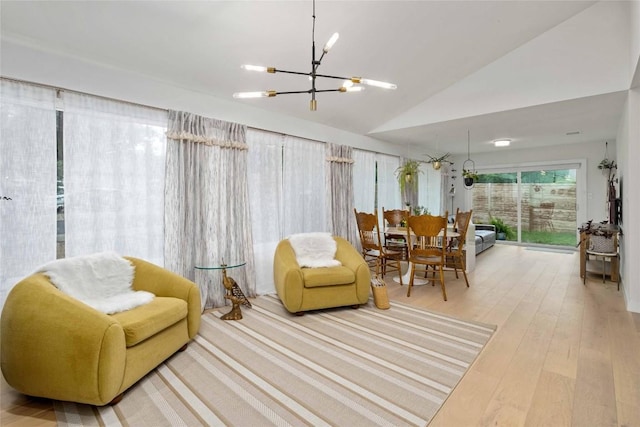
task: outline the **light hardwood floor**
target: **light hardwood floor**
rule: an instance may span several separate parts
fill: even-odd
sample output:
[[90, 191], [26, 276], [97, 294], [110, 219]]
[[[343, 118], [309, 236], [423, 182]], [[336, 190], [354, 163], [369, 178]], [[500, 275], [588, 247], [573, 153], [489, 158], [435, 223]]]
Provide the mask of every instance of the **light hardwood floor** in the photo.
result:
[[[469, 277], [471, 287], [467, 289], [462, 278], [456, 280], [452, 272], [446, 273], [448, 301], [444, 303], [439, 287], [426, 286], [414, 287], [411, 297], [406, 298], [406, 288], [387, 278], [389, 296], [393, 300], [412, 304], [463, 318], [497, 325], [496, 333], [429, 426], [640, 426], [640, 314], [629, 313], [625, 309], [622, 291], [618, 292], [614, 283], [602, 283], [600, 276], [589, 276], [585, 287], [579, 277], [578, 253], [569, 254], [531, 250], [517, 246], [497, 245], [478, 256], [476, 270]], [[15, 392], [2, 380], [0, 426], [55, 426], [55, 417], [50, 401], [25, 397]]]

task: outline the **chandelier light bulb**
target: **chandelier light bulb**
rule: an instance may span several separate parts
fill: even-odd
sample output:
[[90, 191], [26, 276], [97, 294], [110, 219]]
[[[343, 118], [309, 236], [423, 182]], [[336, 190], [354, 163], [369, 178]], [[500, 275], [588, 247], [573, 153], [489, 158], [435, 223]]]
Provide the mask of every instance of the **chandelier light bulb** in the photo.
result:
[[347, 88], [353, 87], [354, 83], [350, 80], [345, 80], [343, 83], [342, 87]]
[[339, 37], [339, 33], [335, 32], [330, 38], [325, 45], [323, 49], [324, 53], [328, 53], [330, 49], [331, 49], [338, 39]]
[[348, 92], [360, 92], [365, 90], [365, 87], [361, 86], [352, 86], [350, 87], [344, 87], [345, 90], [343, 91]]
[[396, 89], [397, 85], [391, 83], [362, 78], [361, 80], [360, 78], [360, 83], [367, 85], [372, 86], [388, 89]]
[[265, 72], [267, 71], [267, 67], [254, 65], [245, 64], [241, 66], [241, 68], [250, 71]]
[[276, 71], [274, 67], [267, 67], [255, 65], [243, 64], [245, 65], [241, 65], [241, 68], [250, 71], [262, 72], [275, 73]]
[[276, 96], [276, 92], [274, 91], [260, 91], [258, 92], [237, 92], [233, 94], [233, 97], [239, 99], [259, 98], [264, 97], [272, 97]]

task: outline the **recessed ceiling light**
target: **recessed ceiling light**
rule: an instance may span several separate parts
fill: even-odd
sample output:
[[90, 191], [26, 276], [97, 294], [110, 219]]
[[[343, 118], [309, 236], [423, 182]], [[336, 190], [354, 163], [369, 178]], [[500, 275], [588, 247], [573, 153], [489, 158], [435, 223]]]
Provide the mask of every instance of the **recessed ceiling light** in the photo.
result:
[[497, 147], [506, 147], [510, 145], [511, 141], [512, 140], [506, 139], [503, 139], [499, 140], [495, 140], [494, 142], [494, 146]]

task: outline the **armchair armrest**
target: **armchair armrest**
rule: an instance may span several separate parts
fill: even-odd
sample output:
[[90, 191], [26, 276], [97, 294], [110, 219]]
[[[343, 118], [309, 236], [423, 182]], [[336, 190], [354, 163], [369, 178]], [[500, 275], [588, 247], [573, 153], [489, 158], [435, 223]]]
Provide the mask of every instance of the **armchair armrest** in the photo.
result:
[[146, 261], [132, 257], [124, 257], [134, 265], [135, 269], [134, 279], [132, 285], [135, 290], [144, 290], [161, 297], [172, 297], [181, 299], [187, 302], [188, 310], [188, 326], [189, 336], [192, 340], [198, 332], [201, 320], [201, 304], [200, 293], [197, 285], [193, 282], [166, 269]]
[[298, 263], [293, 249], [289, 241], [285, 239], [280, 242], [276, 248], [274, 256], [274, 262], [273, 266], [274, 276], [274, 281], [278, 294], [282, 296], [283, 303], [289, 308], [288, 304], [294, 301], [301, 301], [303, 288], [303, 277], [301, 269]]
[[368, 265], [362, 256], [346, 239], [336, 236], [334, 238], [338, 245], [335, 257], [346, 267], [354, 271], [356, 278], [356, 288], [359, 297], [363, 298], [369, 295], [369, 289], [371, 278], [371, 273]]
[[103, 405], [111, 401], [120, 391], [124, 376], [126, 346], [124, 332], [118, 322], [110, 317], [63, 293], [50, 283], [46, 275], [35, 274], [24, 279], [13, 288], [8, 296], [3, 309], [0, 324], [1, 341], [0, 362], [3, 374], [10, 385], [23, 393], [34, 396], [44, 396], [57, 395], [59, 399]]

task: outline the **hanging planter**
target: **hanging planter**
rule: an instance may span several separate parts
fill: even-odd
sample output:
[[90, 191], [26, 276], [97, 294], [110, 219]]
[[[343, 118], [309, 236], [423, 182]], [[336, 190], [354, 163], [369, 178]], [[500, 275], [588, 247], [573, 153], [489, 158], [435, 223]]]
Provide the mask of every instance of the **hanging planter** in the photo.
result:
[[604, 158], [598, 165], [598, 169], [605, 171], [608, 171], [609, 175], [611, 174], [611, 170], [617, 168], [615, 161], [611, 160], [608, 159], [608, 142], [609, 141], [605, 142], [605, 153]]
[[452, 163], [448, 160], [448, 158], [451, 154], [450, 153], [446, 153], [445, 155], [438, 157], [433, 157], [427, 154], [427, 156], [430, 160], [427, 161], [427, 163], [431, 163], [434, 170], [438, 170], [441, 169], [443, 163]]
[[478, 180], [478, 175], [472, 170], [463, 169], [463, 176], [464, 184], [465, 188], [469, 189], [473, 188], [474, 183]]
[[414, 160], [407, 160], [404, 165], [397, 168], [395, 172], [396, 176], [400, 189], [402, 195], [404, 195], [406, 189], [417, 190], [418, 180], [418, 174], [421, 173], [419, 166], [419, 162]]
[[463, 164], [463, 169], [462, 176], [465, 189], [472, 189], [475, 182], [479, 178], [475, 170], [475, 165], [474, 161], [470, 159], [470, 133], [468, 130], [468, 158]]

